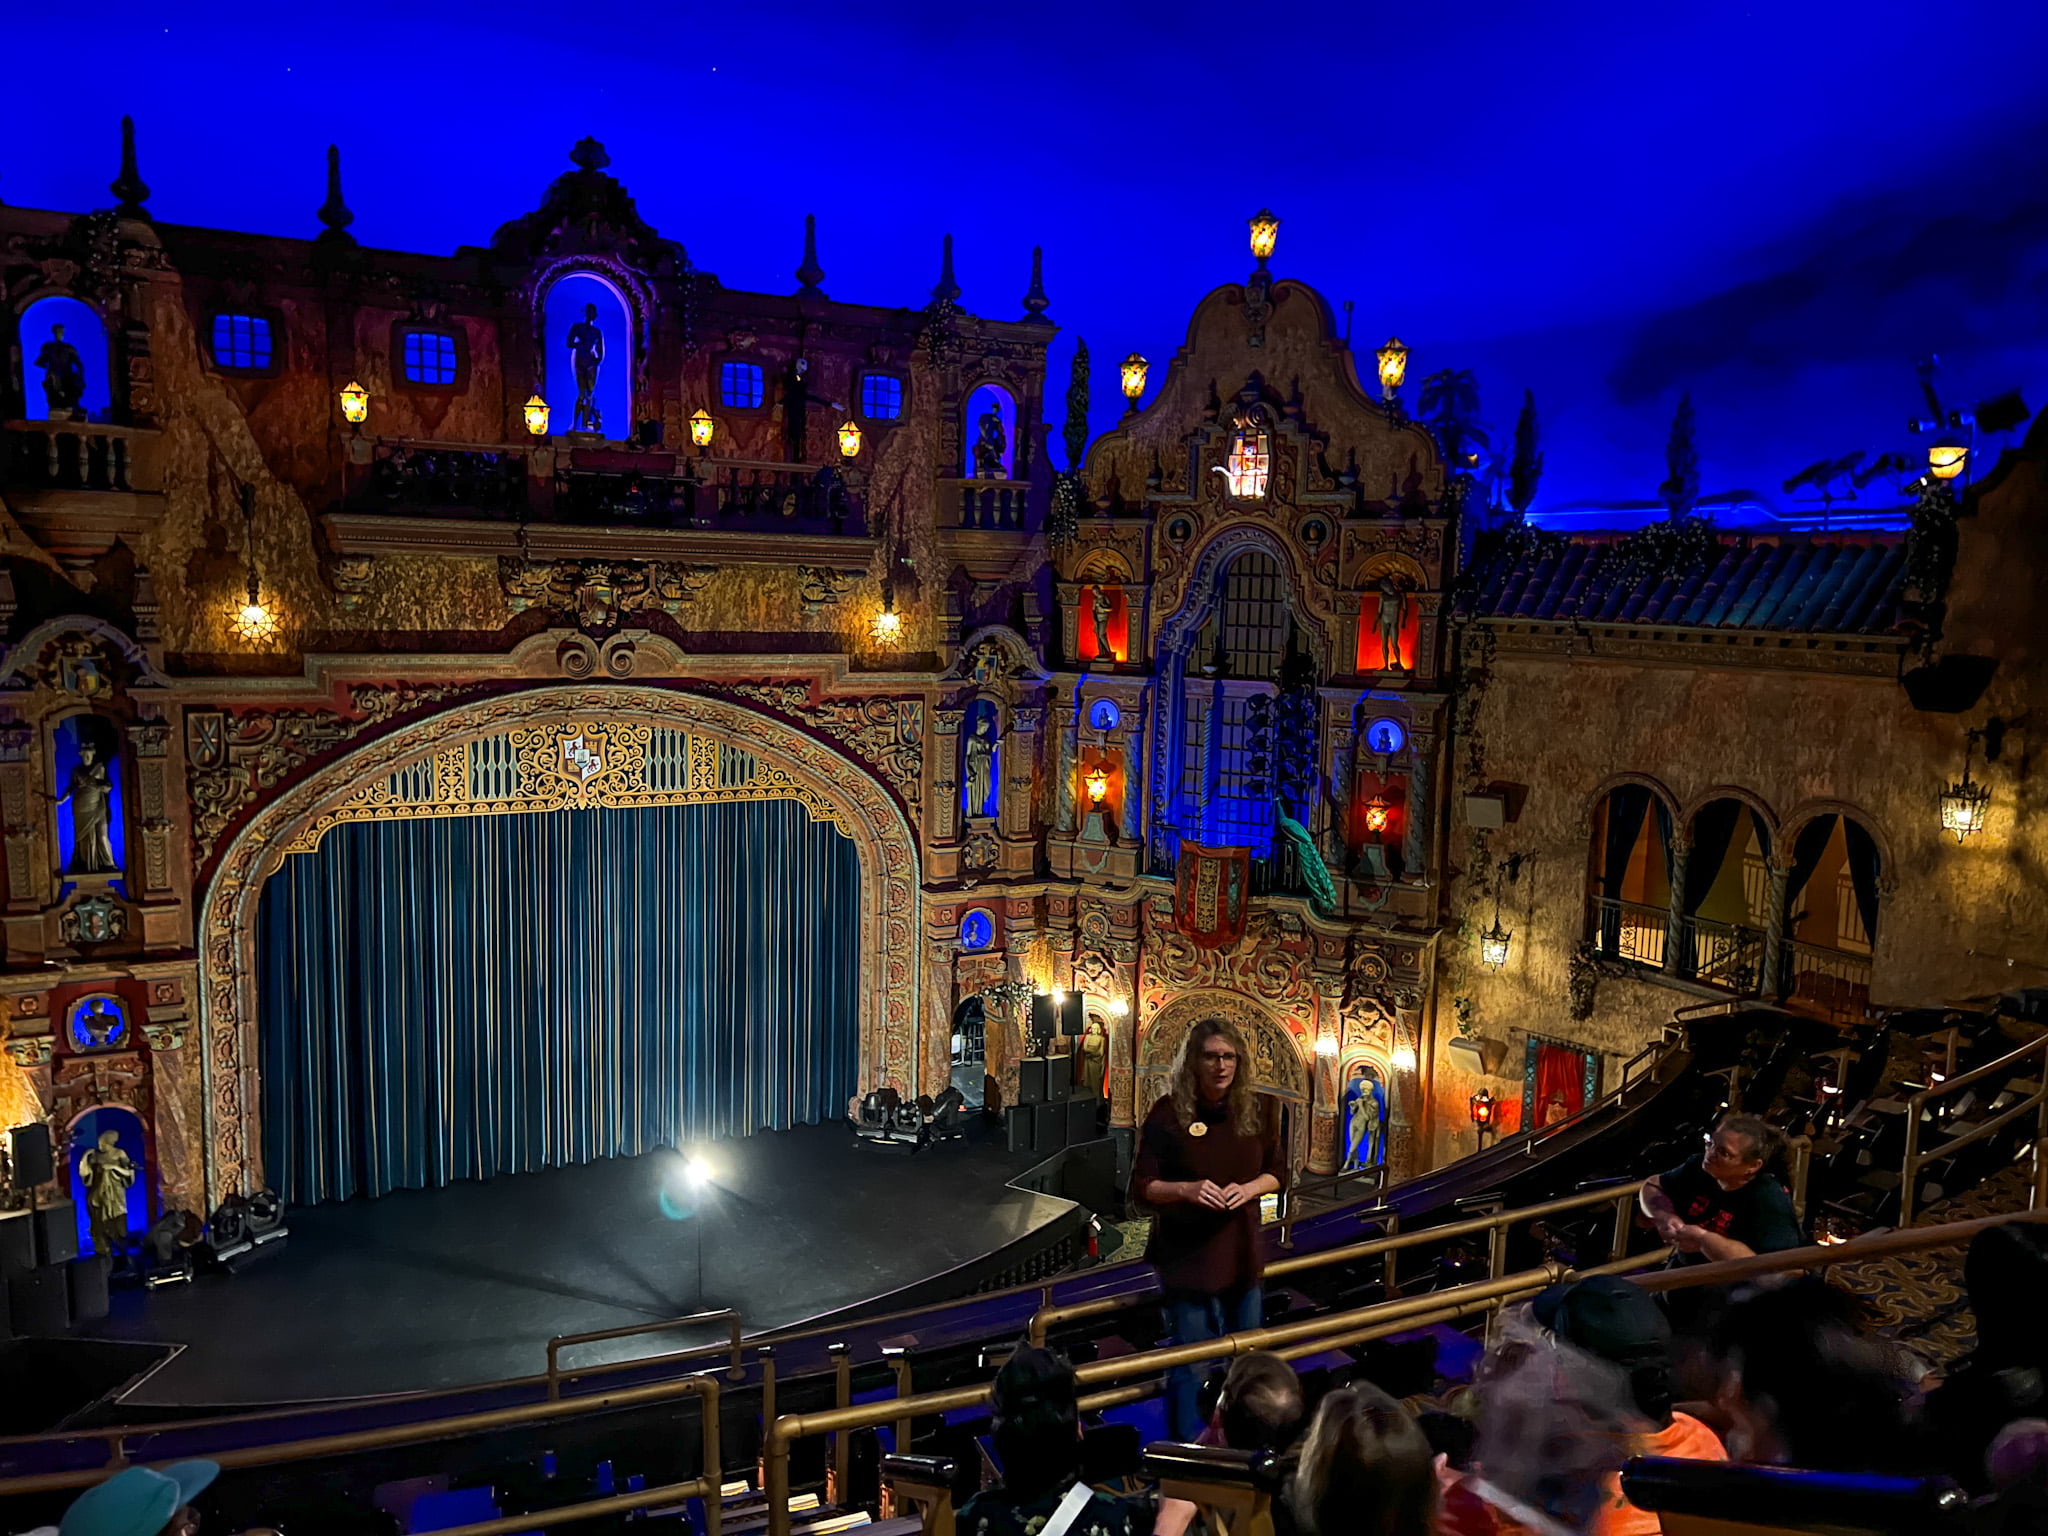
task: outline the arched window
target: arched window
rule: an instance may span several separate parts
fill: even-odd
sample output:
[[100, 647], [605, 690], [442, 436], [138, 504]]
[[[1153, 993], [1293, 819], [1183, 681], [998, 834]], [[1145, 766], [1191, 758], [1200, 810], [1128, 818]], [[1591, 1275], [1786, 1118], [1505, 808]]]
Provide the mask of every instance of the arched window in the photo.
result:
[[1782, 984], [1786, 998], [1831, 1017], [1861, 1018], [1867, 1010], [1871, 975], [1871, 956], [1878, 931], [1881, 869], [1878, 847], [1869, 830], [1851, 816], [1830, 813], [1808, 821], [1793, 835], [1791, 864], [1787, 875], [1784, 912], [1785, 950]]
[[1593, 932], [1596, 949], [1604, 957], [1660, 969], [1664, 967], [1674, 875], [1671, 816], [1663, 801], [1644, 785], [1623, 784], [1604, 797], [1595, 813], [1593, 852]]
[[1762, 990], [1768, 914], [1766, 895], [1770, 849], [1768, 828], [1754, 810], [1742, 800], [1727, 798], [1708, 802], [1692, 819], [1680, 900], [1684, 947], [1680, 956], [1682, 975], [1748, 996]]
[[1006, 390], [994, 385], [983, 385], [973, 391], [968, 400], [963, 420], [966, 449], [962, 475], [967, 478], [994, 479], [1013, 479], [1016, 439], [1016, 411], [1014, 402]]
[[107, 337], [98, 313], [84, 302], [56, 294], [36, 301], [23, 312], [20, 328], [24, 402], [27, 420], [106, 420], [112, 412]]
[[1271, 439], [1263, 406], [1253, 406], [1236, 414], [1231, 448], [1225, 466], [1226, 493], [1236, 499], [1259, 499], [1265, 497], [1270, 475]]
[[[619, 441], [633, 436], [631, 385], [635, 353], [635, 338], [629, 305], [614, 284], [593, 273], [581, 272], [564, 276], [551, 285], [544, 300], [546, 354], [543, 362], [544, 394], [557, 429], [592, 431]], [[516, 398], [522, 393], [515, 381], [510, 388]]]
[[1285, 586], [1280, 566], [1270, 555], [1252, 550], [1235, 558], [1224, 574], [1216, 641], [1228, 675], [1244, 679], [1277, 679], [1289, 632]]

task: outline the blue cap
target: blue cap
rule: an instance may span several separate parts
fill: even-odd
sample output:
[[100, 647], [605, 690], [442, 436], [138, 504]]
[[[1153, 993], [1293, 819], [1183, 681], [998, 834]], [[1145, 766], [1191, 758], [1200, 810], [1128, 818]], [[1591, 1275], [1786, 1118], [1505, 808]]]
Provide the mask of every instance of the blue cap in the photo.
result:
[[191, 1502], [216, 1478], [219, 1468], [213, 1461], [195, 1460], [173, 1464], [160, 1470], [146, 1467], [129, 1467], [82, 1493], [67, 1509], [60, 1524], [60, 1536], [158, 1536], [178, 1509]]

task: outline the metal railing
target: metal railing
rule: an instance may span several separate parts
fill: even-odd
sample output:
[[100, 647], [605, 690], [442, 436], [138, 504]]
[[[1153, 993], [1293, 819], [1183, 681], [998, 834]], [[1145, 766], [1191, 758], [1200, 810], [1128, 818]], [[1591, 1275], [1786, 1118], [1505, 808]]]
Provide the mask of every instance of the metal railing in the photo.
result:
[[[1907, 1101], [1906, 1136], [1900, 1191], [1899, 1225], [1906, 1228], [1913, 1220], [1919, 1174], [1930, 1162], [1951, 1157], [1957, 1150], [1991, 1136], [2031, 1112], [2036, 1114], [2036, 1184], [2041, 1180], [2042, 1142], [2048, 1141], [2048, 1034], [1972, 1071], [1950, 1077], [1912, 1095]], [[1958, 1134], [1948, 1136], [1937, 1147], [1922, 1151], [1923, 1124], [1930, 1120], [1938, 1128], [1946, 1122], [1946, 1106], [1935, 1108], [1930, 1116], [1929, 1108], [1994, 1076], [2006, 1075], [2031, 1062], [2034, 1074], [2019, 1102]]]
[[1872, 970], [1870, 957], [1788, 940], [1784, 946], [1782, 995], [1830, 1019], [1853, 1021], [1868, 1017]]
[[683, 1351], [602, 1363], [564, 1372], [558, 1362], [562, 1349], [716, 1322], [727, 1322], [730, 1336], [724, 1348], [730, 1357], [729, 1372], [735, 1381], [743, 1375], [741, 1314], [737, 1310], [726, 1308], [691, 1314], [672, 1319], [554, 1337], [547, 1342], [545, 1379], [548, 1400], [559, 1400], [561, 1383], [565, 1380], [675, 1362], [683, 1358], [702, 1358], [717, 1346], [699, 1346]]
[[1743, 996], [1757, 995], [1764, 987], [1766, 937], [1763, 931], [1749, 926], [1724, 923], [1689, 914], [1681, 918], [1681, 949], [1685, 976], [1701, 985], [1725, 988]]
[[1610, 898], [1595, 896], [1592, 900], [1594, 920], [1594, 940], [1596, 952], [1605, 959], [1641, 965], [1659, 971], [1665, 966], [1669, 928], [1669, 909]]

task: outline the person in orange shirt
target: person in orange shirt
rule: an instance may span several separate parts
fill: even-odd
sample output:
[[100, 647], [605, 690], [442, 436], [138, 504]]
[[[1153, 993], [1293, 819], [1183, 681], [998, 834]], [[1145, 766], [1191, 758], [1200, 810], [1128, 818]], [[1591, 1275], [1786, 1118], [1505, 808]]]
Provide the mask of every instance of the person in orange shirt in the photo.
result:
[[1597, 1276], [1547, 1289], [1532, 1304], [1533, 1317], [1558, 1341], [1608, 1363], [1625, 1375], [1627, 1401], [1621, 1404], [1623, 1433], [1602, 1483], [1603, 1502], [1584, 1529], [1592, 1536], [1661, 1536], [1659, 1515], [1632, 1506], [1621, 1493], [1619, 1469], [1630, 1456], [1647, 1455], [1716, 1461], [1729, 1460], [1724, 1444], [1709, 1426], [1673, 1407], [1670, 1324], [1650, 1293], [1616, 1276]]

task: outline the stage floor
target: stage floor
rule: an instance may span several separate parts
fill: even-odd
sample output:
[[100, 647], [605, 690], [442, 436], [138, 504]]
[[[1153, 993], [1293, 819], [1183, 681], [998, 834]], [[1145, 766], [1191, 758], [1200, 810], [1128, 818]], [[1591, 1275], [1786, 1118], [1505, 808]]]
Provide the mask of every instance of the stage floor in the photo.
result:
[[[541, 1372], [549, 1337], [652, 1321], [701, 1309], [696, 1288], [696, 1221], [664, 1216], [660, 1195], [666, 1158], [656, 1154], [293, 1211], [283, 1249], [232, 1275], [202, 1275], [189, 1285], [116, 1293], [112, 1317], [77, 1330], [90, 1338], [174, 1342], [180, 1351], [122, 1397], [136, 1405], [187, 1406], [295, 1402], [455, 1385]], [[976, 1261], [1072, 1211], [1069, 1202], [1008, 1187], [1006, 1181], [1038, 1160], [1006, 1152], [999, 1133], [977, 1121], [968, 1137], [913, 1154], [866, 1145], [842, 1122], [713, 1145], [721, 1189], [703, 1221], [703, 1307], [736, 1306], [749, 1334], [834, 1312]], [[578, 1347], [572, 1363], [646, 1355], [711, 1337], [699, 1330]]]

